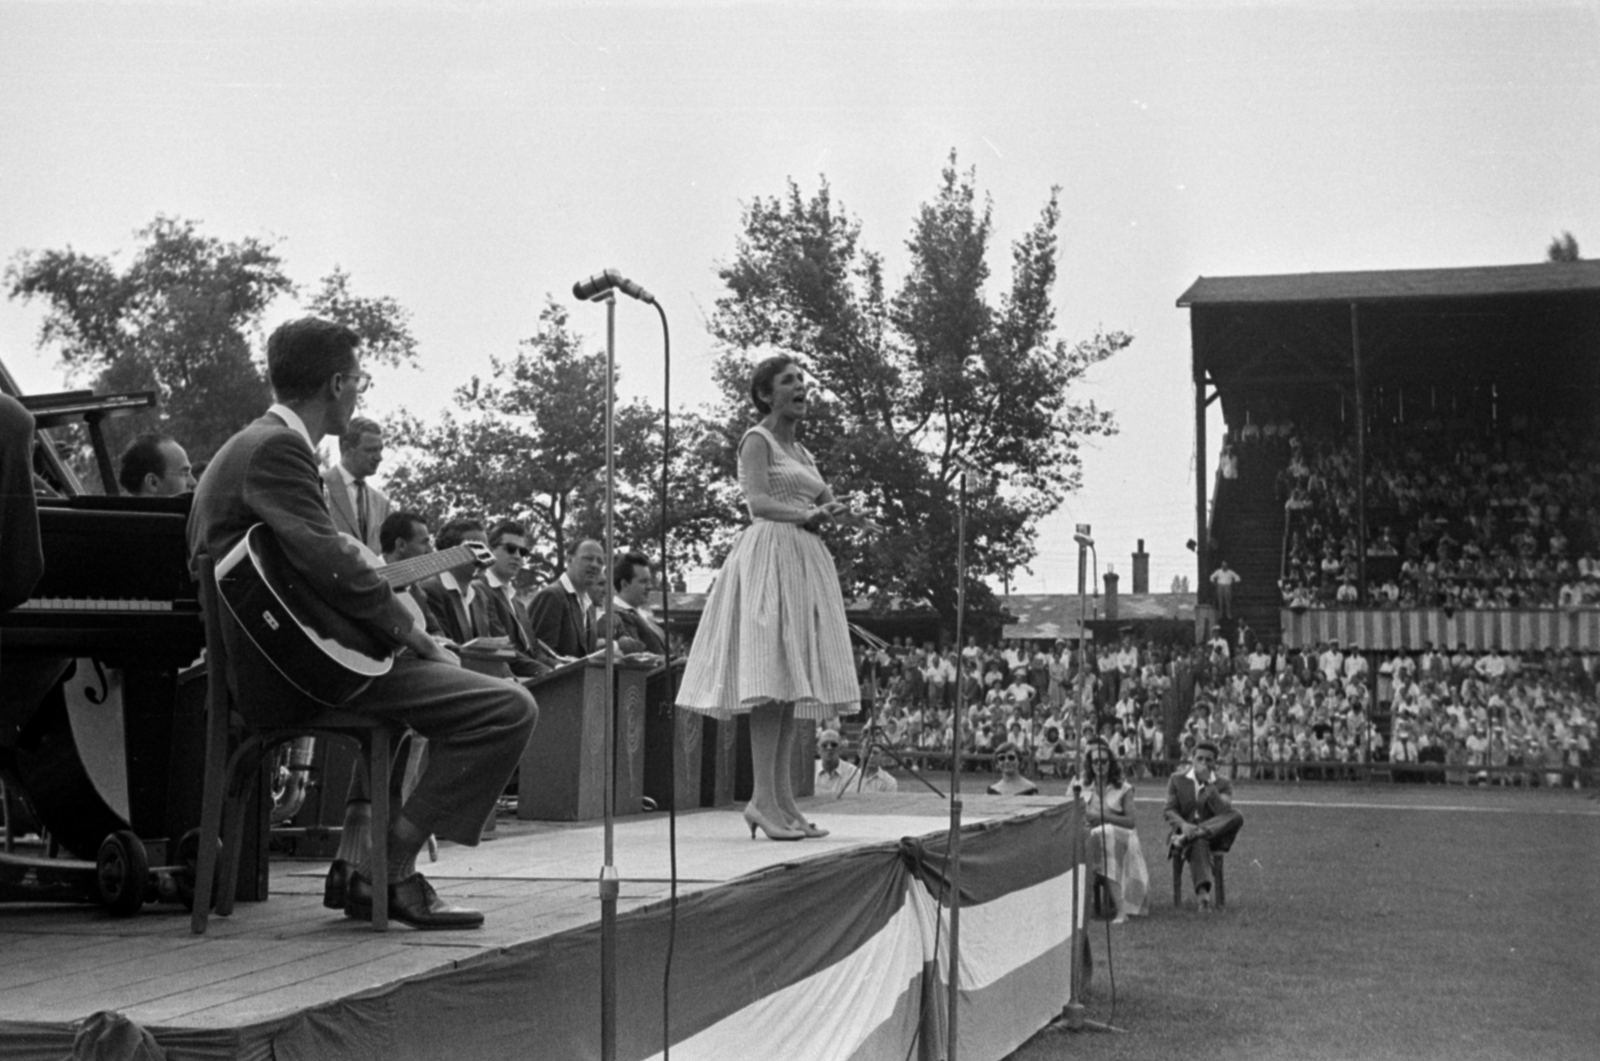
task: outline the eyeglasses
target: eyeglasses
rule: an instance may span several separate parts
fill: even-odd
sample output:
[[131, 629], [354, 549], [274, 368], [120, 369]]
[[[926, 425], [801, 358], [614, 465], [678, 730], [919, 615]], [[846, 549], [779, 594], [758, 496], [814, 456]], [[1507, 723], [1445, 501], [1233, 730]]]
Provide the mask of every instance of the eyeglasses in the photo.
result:
[[345, 378], [354, 381], [354, 385], [358, 394], [365, 394], [371, 387], [373, 380], [372, 375], [362, 372], [352, 372], [341, 374]]
[[1213, 764], [1217, 761], [1214, 756], [1204, 755], [1196, 755], [1195, 760], [1200, 763]]
[[1018, 755], [1008, 753], [996, 756], [996, 761], [1000, 762], [1013, 761], [1018, 761]]
[[820, 742], [819, 746], [822, 748], [836, 748], [840, 746], [840, 742]]
[[497, 547], [512, 556], [532, 556], [532, 550], [523, 546], [507, 543], [503, 543]]

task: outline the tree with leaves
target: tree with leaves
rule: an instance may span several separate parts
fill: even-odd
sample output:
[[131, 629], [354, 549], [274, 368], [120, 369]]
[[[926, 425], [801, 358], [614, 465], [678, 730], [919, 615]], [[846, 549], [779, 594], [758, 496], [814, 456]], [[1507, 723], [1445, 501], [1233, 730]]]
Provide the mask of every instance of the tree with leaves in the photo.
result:
[[[139, 244], [125, 270], [108, 257], [86, 254], [72, 249], [19, 252], [4, 271], [9, 297], [46, 305], [39, 344], [58, 348], [69, 378], [102, 393], [154, 389], [159, 404], [155, 411], [106, 421], [107, 442], [114, 453], [142, 431], [159, 430], [177, 437], [193, 460], [205, 459], [242, 426], [259, 416], [272, 399], [260, 358], [262, 316], [276, 299], [296, 292], [273, 242], [252, 237], [229, 242], [202, 233], [196, 221], [160, 216], [135, 234]], [[379, 364], [414, 362], [416, 352], [405, 311], [389, 298], [364, 298], [351, 293], [348, 275], [336, 267], [311, 298], [309, 310], [349, 325], [361, 335]], [[99, 481], [81, 456], [76, 463], [90, 483]]]
[[57, 346], [69, 375], [101, 392], [155, 389], [160, 412], [107, 421], [108, 441], [115, 452], [137, 433], [157, 428], [178, 436], [193, 458], [207, 457], [240, 426], [231, 410], [248, 407], [258, 413], [269, 402], [268, 389], [253, 361], [249, 333], [268, 303], [293, 288], [271, 243], [251, 237], [230, 243], [202, 234], [193, 221], [160, 216], [136, 234], [140, 244], [127, 268], [119, 270], [113, 260], [68, 249], [18, 253], [6, 270], [5, 281], [11, 299], [44, 301], [47, 308], [40, 335], [41, 346]]
[[1551, 242], [1547, 248], [1547, 259], [1552, 262], [1575, 262], [1580, 260], [1578, 242], [1571, 232], [1564, 230], [1559, 237], [1553, 237]]
[[[604, 352], [585, 353], [562, 305], [547, 299], [536, 335], [523, 341], [512, 358], [492, 358], [490, 379], [473, 378], [454, 393], [454, 408], [431, 425], [404, 411], [389, 421], [386, 431], [397, 466], [388, 479], [389, 492], [401, 506], [417, 508], [437, 521], [467, 512], [488, 519], [517, 518], [548, 551], [543, 563], [525, 573], [530, 584], [554, 575], [571, 545], [584, 538], [602, 539], [605, 519], [605, 409], [607, 378]], [[637, 400], [616, 406], [614, 434], [617, 448], [616, 523], [619, 547], [644, 549], [653, 555], [661, 530], [661, 416], [647, 403]], [[673, 421], [675, 457], [667, 516], [672, 530], [669, 545], [677, 559], [701, 557], [714, 528], [728, 522], [728, 497], [719, 504], [717, 487], [704, 479], [698, 454], [706, 447], [707, 427], [695, 417], [678, 417]]]
[[819, 392], [806, 419], [805, 442], [832, 476], [835, 495], [852, 497], [886, 529], [874, 537], [837, 531], [832, 543], [846, 594], [931, 601], [952, 627], [957, 601], [957, 511], [963, 467], [968, 470], [968, 609], [978, 628], [997, 623], [997, 604], [984, 581], [1026, 566], [1036, 552], [1038, 523], [1081, 483], [1080, 447], [1087, 438], [1115, 432], [1113, 415], [1070, 394], [1088, 369], [1130, 345], [1130, 335], [1107, 331], [1072, 345], [1054, 336], [1059, 189], [1053, 189], [1036, 222], [1012, 245], [1010, 285], [993, 303], [987, 295], [993, 206], [978, 196], [975, 171], [960, 172], [952, 152], [935, 196], [918, 211], [907, 244], [910, 267], [896, 294], [888, 295], [882, 256], [859, 247], [861, 223], [834, 203], [826, 180], [808, 199], [791, 180], [786, 197], [759, 198], [747, 206], [733, 259], [718, 269], [728, 293], [718, 299], [709, 328], [721, 347], [716, 372], [725, 396], [716, 414], [722, 428], [721, 449], [710, 454], [724, 478], [734, 474], [736, 445], [753, 418], [745, 391], [752, 362], [775, 351], [799, 355]]

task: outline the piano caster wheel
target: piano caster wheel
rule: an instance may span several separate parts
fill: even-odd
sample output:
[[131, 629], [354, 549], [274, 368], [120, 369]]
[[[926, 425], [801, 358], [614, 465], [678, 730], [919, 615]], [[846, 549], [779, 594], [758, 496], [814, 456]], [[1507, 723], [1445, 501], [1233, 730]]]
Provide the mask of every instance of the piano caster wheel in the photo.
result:
[[137, 913], [142, 907], [150, 873], [148, 856], [143, 844], [135, 834], [125, 829], [109, 835], [101, 845], [97, 861], [97, 883], [100, 899], [114, 917], [129, 917]]
[[[200, 833], [197, 828], [188, 830], [181, 838], [176, 849], [175, 864], [182, 868], [175, 876], [178, 897], [186, 909], [192, 912], [195, 898]], [[220, 880], [221, 860], [221, 840], [216, 842], [218, 857], [214, 863], [213, 886], [211, 893], [211, 906], [214, 910], [218, 897], [218, 884]]]

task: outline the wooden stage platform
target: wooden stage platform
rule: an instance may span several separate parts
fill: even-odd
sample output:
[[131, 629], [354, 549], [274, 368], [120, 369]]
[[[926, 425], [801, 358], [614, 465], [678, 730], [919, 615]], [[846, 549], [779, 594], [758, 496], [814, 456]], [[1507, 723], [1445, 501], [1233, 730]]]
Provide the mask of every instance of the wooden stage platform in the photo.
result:
[[[590, 977], [598, 963], [599, 877], [603, 854], [601, 825], [537, 823], [502, 815], [495, 833], [476, 849], [444, 845], [438, 861], [421, 867], [443, 896], [486, 912], [487, 925], [471, 932], [417, 932], [398, 924], [382, 935], [321, 906], [325, 862], [274, 860], [269, 901], [239, 904], [230, 918], [213, 918], [208, 936], [192, 936], [182, 906], [154, 903], [133, 919], [115, 920], [95, 906], [0, 905], [0, 1058], [69, 1057], [87, 1018], [109, 1010], [132, 1024], [106, 1021], [89, 1034], [114, 1034], [157, 1048], [150, 1058], [440, 1056], [404, 1037], [365, 1050], [356, 1040], [374, 1012], [415, 1016], [414, 1007], [431, 1005], [437, 985], [460, 984], [423, 1040], [460, 1045], [453, 1057], [498, 1056], [492, 1049], [468, 1046], [483, 1016], [461, 994], [488, 983], [498, 992], [531, 962], [576, 962], [574, 976]], [[678, 815], [676, 828], [680, 908], [674, 964], [674, 1007], [680, 991], [721, 994], [727, 986], [707, 974], [706, 957], [716, 953], [715, 903], [702, 902], [705, 921], [685, 916], [686, 908], [715, 891], [738, 897], [743, 882], [765, 882], [749, 898], [772, 917], [785, 918], [786, 887], [815, 892], [815, 881], [838, 878], [865, 862], [893, 862], [903, 837], [919, 837], [942, 852], [949, 807], [933, 794], [903, 793], [805, 799], [807, 815], [832, 831], [827, 838], [788, 843], [752, 840], [736, 808], [698, 810]], [[670, 876], [668, 816], [658, 813], [617, 819], [614, 849], [621, 885], [618, 923], [638, 927], [639, 937], [619, 937], [619, 962], [631, 971], [623, 1005], [648, 1009], [618, 1057], [660, 1055], [661, 961], [651, 955], [663, 936]], [[963, 849], [1002, 822], [1059, 818], [1059, 801], [965, 795]], [[733, 1034], [725, 1013], [693, 1018], [672, 1056], [697, 1056], [696, 1041], [710, 1053], [718, 1026]], [[552, 1035], [547, 1052], [531, 1039], [521, 1057], [599, 1056], [599, 996], [593, 1001], [593, 1042], [575, 1055]], [[835, 1057], [876, 1056], [868, 1036]], [[816, 959], [819, 970], [853, 952], [859, 941]], [[818, 926], [801, 923], [794, 946], [805, 947]], [[498, 1019], [507, 1016], [504, 994], [485, 1000]], [[805, 899], [794, 892], [792, 914], [802, 918]], [[351, 1035], [349, 1050], [322, 1052]], [[796, 983], [772, 984], [773, 993], [800, 989]], [[715, 1008], [714, 1000], [701, 1000], [683, 1010]], [[581, 1039], [589, 1016], [571, 1021]], [[905, 1056], [900, 1040], [881, 1053]], [[1062, 879], [1054, 869], [1036, 877]], [[421, 984], [419, 995], [399, 990]], [[347, 1017], [355, 1031], [337, 1027]]]

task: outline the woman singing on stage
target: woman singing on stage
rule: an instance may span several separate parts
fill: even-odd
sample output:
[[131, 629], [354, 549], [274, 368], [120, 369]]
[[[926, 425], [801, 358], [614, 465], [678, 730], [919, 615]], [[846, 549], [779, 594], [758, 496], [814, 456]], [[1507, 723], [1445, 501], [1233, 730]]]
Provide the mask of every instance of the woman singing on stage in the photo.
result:
[[795, 439], [796, 426], [807, 412], [807, 382], [796, 359], [780, 355], [760, 362], [753, 375], [749, 393], [763, 420], [744, 435], [739, 448], [740, 480], [752, 522], [736, 541], [717, 578], [691, 648], [678, 700], [679, 706], [721, 718], [749, 712], [752, 747], [753, 794], [743, 813], [753, 838], [758, 828], [775, 841], [827, 835], [803, 816], [792, 793], [791, 768], [796, 716], [821, 720], [857, 710], [860, 694], [836, 568], [818, 532], [824, 523], [878, 530], [834, 497], [808, 450]]

